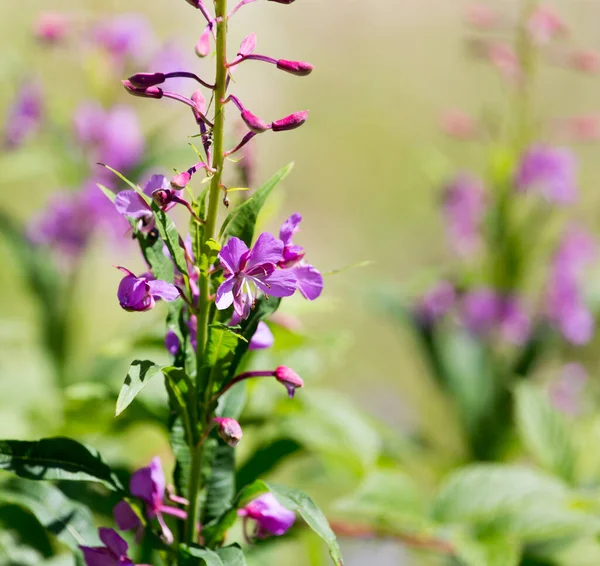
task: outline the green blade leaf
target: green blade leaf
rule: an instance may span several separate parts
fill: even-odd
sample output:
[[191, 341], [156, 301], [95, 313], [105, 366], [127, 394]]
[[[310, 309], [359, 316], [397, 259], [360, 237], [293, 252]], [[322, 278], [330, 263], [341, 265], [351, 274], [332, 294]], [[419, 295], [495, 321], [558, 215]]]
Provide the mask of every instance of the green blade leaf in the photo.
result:
[[17, 478], [13, 478], [0, 486], [0, 502], [13, 504], [23, 507], [35, 516], [42, 526], [52, 533], [64, 544], [74, 550], [78, 550], [79, 545], [93, 545], [98, 542], [97, 533], [92, 515], [89, 509], [82, 504], [71, 501], [57, 488], [51, 484], [35, 482]]
[[162, 239], [165, 243], [176, 267], [183, 274], [187, 273], [187, 266], [185, 258], [184, 251], [180, 242], [180, 236], [174, 223], [169, 216], [156, 205], [153, 201], [151, 206], [154, 213], [156, 224]]
[[223, 562], [224, 566], [246, 566], [246, 562], [244, 554], [240, 546], [236, 544], [218, 549], [217, 553]]
[[335, 534], [331, 528], [325, 516], [310, 497], [302, 491], [288, 487], [271, 484], [266, 484], [269, 489], [283, 506], [300, 514], [310, 528], [325, 541], [329, 549], [332, 559], [337, 566], [342, 566], [343, 562], [341, 552]]
[[148, 360], [134, 360], [131, 365], [125, 380], [124, 384], [121, 389], [117, 400], [115, 416], [118, 416], [130, 405], [138, 394], [149, 382], [154, 376], [161, 372], [161, 367]]
[[180, 545], [180, 555], [183, 559], [179, 562], [183, 566], [198, 566], [198, 561], [193, 559], [201, 559], [206, 566], [225, 566], [217, 553], [209, 549], [205, 549], [195, 546], [190, 546]]
[[209, 477], [206, 487], [206, 498], [203, 510], [202, 523], [207, 523], [219, 517], [229, 509], [234, 498], [235, 494], [235, 453], [234, 449], [223, 442], [214, 440], [218, 443], [214, 449], [214, 454], [213, 458], [209, 460], [210, 463], [204, 473]]
[[122, 490], [122, 486], [110, 467], [106, 464], [97, 451], [69, 438], [61, 437], [54, 437], [31, 442], [27, 441], [8, 440], [0, 441], [0, 469], [9, 471], [23, 478], [35, 480], [57, 480], [98, 482], [113, 490], [118, 491]]
[[476, 538], [463, 532], [458, 532], [451, 538], [451, 542], [456, 552], [457, 556], [465, 566], [519, 566], [521, 563], [521, 547], [518, 540], [514, 537], [508, 536], [503, 533], [491, 533], [480, 536]]
[[577, 457], [573, 435], [566, 420], [550, 403], [548, 399], [534, 386], [523, 383], [516, 390], [516, 416], [517, 428], [522, 441], [531, 454], [542, 467], [568, 481], [572, 481]]
[[268, 197], [276, 186], [286, 177], [293, 167], [293, 163], [291, 163], [281, 169], [262, 186], [256, 191], [252, 197], [233, 210], [227, 217], [221, 229], [219, 238], [227, 239], [231, 237], [237, 237], [244, 241], [249, 247], [251, 245], [258, 215]]

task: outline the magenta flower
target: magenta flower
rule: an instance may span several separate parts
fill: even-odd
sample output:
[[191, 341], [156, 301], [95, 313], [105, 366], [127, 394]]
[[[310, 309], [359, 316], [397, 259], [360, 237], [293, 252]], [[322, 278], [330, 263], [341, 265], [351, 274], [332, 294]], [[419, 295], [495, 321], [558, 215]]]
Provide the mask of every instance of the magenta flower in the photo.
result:
[[254, 350], [267, 349], [271, 347], [274, 343], [274, 338], [272, 333], [268, 326], [265, 322], [261, 321], [258, 325], [256, 330], [250, 341], [248, 348], [250, 350]]
[[238, 515], [244, 518], [244, 528], [249, 518], [257, 522], [254, 534], [254, 538], [264, 538], [270, 535], [280, 536], [285, 534], [293, 525], [295, 521], [295, 513], [289, 510], [279, 503], [275, 496], [270, 493], [265, 493], [252, 501], [243, 508], [238, 510]]
[[71, 26], [70, 18], [65, 14], [54, 12], [42, 12], [34, 23], [34, 35], [39, 41], [50, 44], [56, 44], [61, 42], [68, 36]]
[[576, 182], [577, 170], [577, 164], [574, 155], [567, 149], [540, 145], [532, 147], [523, 155], [516, 174], [515, 183], [518, 190], [524, 192], [534, 191], [542, 195], [550, 202], [558, 204], [569, 204], [575, 201], [579, 192]]
[[146, 512], [149, 519], [152, 519], [156, 517], [161, 527], [164, 538], [169, 544], [173, 542], [174, 538], [163, 517], [163, 513], [184, 520], [187, 518], [187, 513], [181, 509], [164, 504], [166, 486], [160, 458], [154, 457], [149, 466], [142, 468], [132, 474], [130, 481], [130, 491], [132, 495], [142, 500], [146, 505]]
[[167, 301], [173, 301], [180, 297], [179, 290], [173, 285], [164, 281], [159, 280], [155, 280], [151, 274], [147, 274], [137, 277], [130, 271], [123, 267], [117, 267], [126, 274], [119, 284], [117, 295], [119, 300], [120, 305], [124, 310], [132, 312], [142, 312], [152, 309], [155, 305], [155, 301], [161, 298]]
[[44, 103], [41, 85], [35, 81], [29, 80], [23, 82], [20, 86], [15, 100], [9, 108], [5, 121], [3, 137], [4, 146], [9, 149], [18, 149], [38, 131], [44, 116]]
[[445, 187], [443, 198], [443, 210], [448, 236], [452, 247], [457, 254], [463, 257], [470, 257], [479, 250], [481, 243], [481, 228], [487, 208], [486, 195], [482, 183], [476, 178], [466, 174], [461, 174]]
[[268, 296], [283, 297], [291, 296], [295, 291], [297, 286], [296, 277], [287, 270], [277, 270], [277, 264], [281, 261], [284, 244], [269, 233], [262, 233], [250, 250], [243, 241], [235, 237], [230, 238], [221, 250], [218, 256], [226, 277], [225, 281], [219, 286], [216, 295], [216, 305], [219, 310], [225, 310], [233, 304], [236, 314], [243, 319], [247, 318], [256, 301], [259, 291]]
[[280, 238], [284, 245], [284, 247], [279, 265], [282, 268], [291, 270], [296, 278], [298, 288], [303, 296], [308, 300], [313, 300], [319, 297], [323, 289], [323, 278], [321, 274], [314, 266], [307, 264], [303, 261], [305, 251], [303, 247], [293, 244], [292, 239], [294, 234], [298, 232], [302, 217], [299, 213], [295, 213], [284, 222], [280, 230]]
[[91, 35], [94, 42], [112, 55], [116, 62], [123, 63], [126, 58], [137, 60], [144, 59], [154, 43], [154, 37], [147, 20], [142, 15], [132, 14], [123, 14], [103, 21], [94, 28]]
[[115, 530], [107, 528], [99, 528], [99, 537], [105, 546], [101, 547], [95, 547], [79, 546], [83, 553], [85, 562], [87, 566], [134, 566], [132, 560], [127, 556], [128, 544]]
[[419, 298], [414, 307], [414, 312], [418, 321], [425, 326], [431, 326], [452, 309], [456, 301], [456, 291], [453, 285], [447, 281], [440, 281], [433, 287], [426, 292], [423, 296]]

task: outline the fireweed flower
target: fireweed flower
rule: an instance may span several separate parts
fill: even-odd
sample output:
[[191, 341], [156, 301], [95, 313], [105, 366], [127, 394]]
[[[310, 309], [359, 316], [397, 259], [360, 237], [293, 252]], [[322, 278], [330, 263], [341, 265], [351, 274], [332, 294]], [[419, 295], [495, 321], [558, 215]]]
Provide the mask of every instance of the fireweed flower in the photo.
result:
[[271, 347], [274, 343], [274, 338], [272, 333], [268, 326], [265, 322], [261, 321], [258, 325], [256, 330], [250, 341], [248, 348], [250, 350], [254, 350], [267, 349]]
[[487, 207], [486, 196], [483, 184], [476, 178], [467, 174], [460, 174], [444, 188], [442, 206], [447, 231], [451, 246], [458, 255], [466, 258], [474, 255], [479, 249], [481, 245], [481, 227]]
[[132, 59], [137, 61], [144, 60], [155, 39], [148, 22], [143, 16], [136, 14], [124, 14], [113, 18], [107, 19], [97, 24], [91, 32], [92, 41], [111, 55], [115, 62], [123, 64], [126, 59]]
[[287, 270], [277, 270], [277, 264], [281, 261], [284, 243], [268, 233], [262, 233], [250, 250], [243, 241], [235, 237], [230, 238], [221, 250], [218, 256], [226, 277], [225, 281], [219, 286], [216, 295], [216, 305], [219, 310], [225, 310], [233, 304], [235, 312], [243, 319], [247, 318], [257, 299], [258, 290], [264, 294], [279, 297], [285, 297], [293, 295], [297, 286], [296, 277]]
[[523, 308], [519, 299], [514, 296], [503, 296], [488, 288], [480, 288], [466, 294], [461, 304], [461, 321], [471, 333], [484, 338], [492, 332], [497, 331], [501, 337], [511, 344], [521, 345], [527, 342], [531, 331], [531, 320]]
[[566, 26], [562, 19], [550, 8], [546, 6], [540, 6], [534, 11], [527, 24], [528, 31], [533, 40], [539, 44], [546, 44], [566, 32]]
[[156, 457], [151, 462], [149, 466], [142, 468], [132, 474], [130, 481], [130, 491], [133, 496], [143, 501], [146, 505], [146, 512], [149, 519], [157, 518], [162, 531], [163, 536], [169, 544], [173, 542], [174, 538], [164, 519], [163, 514], [170, 515], [183, 520], [187, 519], [187, 513], [181, 509], [164, 504], [166, 484], [160, 458]]
[[232, 447], [235, 447], [240, 441], [243, 435], [242, 429], [237, 420], [230, 418], [215, 417], [213, 420], [217, 424], [219, 437], [227, 444]]
[[546, 313], [549, 320], [556, 326], [567, 341], [573, 344], [580, 345], [588, 343], [593, 336], [595, 325], [593, 316], [585, 304], [581, 288], [581, 280], [586, 267], [595, 259], [597, 252], [595, 243], [588, 234], [579, 229], [571, 228], [565, 235], [553, 258], [550, 276], [547, 286], [546, 301]]
[[18, 149], [35, 134], [38, 130], [44, 117], [44, 104], [41, 86], [38, 82], [31, 80], [27, 80], [22, 83], [18, 90], [14, 103], [9, 107], [5, 122], [3, 136], [3, 140], [4, 146], [8, 149]]
[[575, 157], [568, 149], [537, 145], [528, 149], [522, 157], [516, 173], [515, 184], [518, 191], [527, 192], [531, 191], [539, 193], [550, 202], [558, 204], [570, 204], [574, 202], [579, 192], [576, 181], [577, 173], [577, 163]]
[[79, 546], [83, 553], [85, 562], [87, 566], [134, 566], [133, 561], [127, 556], [128, 544], [115, 530], [107, 528], [99, 528], [99, 537], [105, 546], [101, 547], [95, 547]]
[[151, 274], [147, 274], [137, 277], [130, 271], [123, 267], [117, 267], [126, 274], [119, 285], [117, 294], [120, 305], [124, 310], [132, 312], [142, 312], [152, 309], [155, 305], [155, 301], [162, 298], [166, 301], [173, 301], [180, 297], [179, 290], [173, 285], [164, 281], [159, 280], [155, 280]]
[[453, 308], [456, 302], [456, 292], [454, 287], [449, 281], [440, 281], [417, 300], [413, 308], [415, 316], [419, 323], [426, 327], [432, 326]]
[[278, 264], [280, 268], [291, 270], [296, 278], [298, 289], [307, 300], [314, 300], [320, 296], [323, 288], [323, 278], [321, 274], [315, 267], [304, 262], [305, 251], [303, 247], [293, 244], [292, 240], [294, 235], [298, 232], [302, 217], [299, 213], [295, 213], [284, 222], [280, 230], [280, 239], [284, 245], [282, 253], [282, 257]]
[[255, 530], [253, 534], [254, 538], [264, 538], [270, 535], [280, 536], [285, 534], [293, 525], [295, 521], [295, 513], [289, 510], [279, 503], [275, 496], [270, 493], [265, 493], [252, 501], [243, 508], [238, 510], [238, 515], [244, 518], [244, 529], [246, 533], [246, 523], [250, 519], [255, 521]]

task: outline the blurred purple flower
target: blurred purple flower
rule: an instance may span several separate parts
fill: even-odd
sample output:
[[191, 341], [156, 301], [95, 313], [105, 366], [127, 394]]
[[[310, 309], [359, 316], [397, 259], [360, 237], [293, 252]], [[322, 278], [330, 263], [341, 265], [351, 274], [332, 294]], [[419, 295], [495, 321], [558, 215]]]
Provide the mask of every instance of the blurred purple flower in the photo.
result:
[[452, 309], [456, 301], [456, 292], [454, 287], [449, 281], [440, 281], [417, 300], [413, 310], [419, 322], [425, 326], [430, 326], [436, 322]]
[[112, 55], [117, 62], [123, 63], [130, 58], [137, 62], [147, 59], [147, 54], [153, 50], [155, 40], [154, 35], [147, 20], [142, 15], [130, 13], [103, 20], [95, 26], [91, 33], [92, 40], [98, 45]]
[[149, 466], [142, 468], [132, 474], [130, 481], [130, 491], [132, 495], [142, 500], [146, 505], [146, 512], [149, 519], [157, 518], [162, 530], [163, 535], [165, 539], [169, 544], [173, 542], [174, 538], [170, 530], [164, 521], [163, 514], [167, 514], [183, 520], [187, 519], [187, 514], [184, 510], [164, 504], [165, 494], [165, 479], [160, 458], [154, 457]]
[[576, 159], [572, 152], [565, 148], [557, 148], [541, 145], [536, 145], [527, 150], [522, 157], [516, 174], [515, 181], [517, 190], [524, 192], [535, 191], [542, 195], [550, 202], [565, 205], [575, 201], [579, 192], [576, 179], [577, 175], [577, 164]]
[[446, 228], [451, 245], [456, 254], [467, 258], [477, 252], [481, 244], [481, 227], [487, 207], [485, 190], [480, 180], [468, 174], [460, 174], [444, 188], [443, 201], [442, 206], [446, 224]]
[[32, 80], [27, 80], [22, 82], [17, 93], [14, 101], [8, 110], [5, 121], [3, 139], [3, 143], [5, 148], [13, 150], [20, 147], [33, 136], [37, 133], [44, 117], [44, 102], [42, 88], [39, 82]]
[[281, 505], [273, 494], [269, 493], [265, 493], [252, 501], [243, 508], [238, 510], [238, 515], [244, 518], [244, 527], [248, 519], [253, 519], [256, 523], [256, 528], [254, 533], [254, 537], [259, 538], [264, 538], [270, 535], [280, 536], [285, 534], [293, 525], [295, 521], [295, 513], [287, 509]]
[[216, 295], [216, 305], [219, 310], [228, 309], [233, 303], [235, 312], [243, 319], [248, 317], [257, 299], [258, 290], [264, 294], [279, 297], [291, 296], [295, 291], [297, 286], [296, 277], [286, 270], [277, 270], [277, 264], [281, 261], [284, 244], [269, 233], [262, 233], [250, 250], [243, 241], [235, 237], [230, 238], [221, 250], [218, 256], [226, 277], [225, 281], [219, 286]]
[[180, 341], [176, 333], [169, 329], [165, 337], [165, 347], [172, 356], [176, 356], [179, 351], [181, 346]]
[[267, 349], [271, 347], [274, 343], [274, 338], [272, 333], [268, 326], [265, 322], [261, 321], [258, 325], [256, 330], [250, 341], [248, 349], [251, 350]]
[[528, 340], [531, 330], [531, 320], [523, 308], [519, 299], [514, 296], [503, 296], [488, 288], [480, 288], [466, 294], [462, 301], [461, 318], [467, 329], [474, 334], [483, 337], [487, 336], [493, 331], [498, 331], [501, 337], [512, 344], [521, 345]]
[[115, 530], [107, 528], [99, 528], [99, 537], [105, 546], [101, 547], [95, 547], [79, 546], [83, 553], [85, 562], [87, 566], [133, 566], [132, 560], [127, 556], [128, 544]]
[[[193, 68], [194, 62], [192, 58], [188, 56], [187, 51], [182, 51], [175, 43], [170, 42], [163, 45], [153, 57], [151, 61], [146, 67], [148, 70], [164, 72], [182, 71], [186, 69]], [[170, 90], [186, 94], [189, 89], [190, 82], [188, 78], [170, 78], [168, 84]]]
[[39, 41], [50, 44], [57, 44], [64, 40], [70, 32], [71, 24], [70, 17], [66, 14], [55, 12], [42, 12], [34, 23], [34, 35]]
[[550, 386], [549, 392], [552, 403], [559, 411], [572, 416], [577, 415], [581, 410], [582, 393], [588, 380], [588, 375], [584, 367], [578, 363], [569, 363], [563, 366], [563, 367], [559, 378], [553, 382]]
[[167, 301], [173, 301], [180, 297], [179, 290], [173, 285], [164, 281], [159, 280], [155, 280], [151, 274], [147, 274], [137, 277], [130, 271], [123, 267], [117, 268], [127, 274], [121, 281], [119, 285], [117, 294], [120, 305], [124, 310], [132, 312], [141, 312], [149, 310], [153, 308], [157, 299], [161, 298]]
[[553, 258], [550, 278], [547, 284], [546, 303], [546, 310], [548, 318], [559, 330], [567, 341], [579, 345], [585, 344], [591, 340], [595, 329], [595, 322], [592, 314], [586, 306], [582, 293], [580, 282], [585, 269], [595, 258], [597, 254], [596, 244], [588, 234], [579, 228], [573, 227], [566, 232]]

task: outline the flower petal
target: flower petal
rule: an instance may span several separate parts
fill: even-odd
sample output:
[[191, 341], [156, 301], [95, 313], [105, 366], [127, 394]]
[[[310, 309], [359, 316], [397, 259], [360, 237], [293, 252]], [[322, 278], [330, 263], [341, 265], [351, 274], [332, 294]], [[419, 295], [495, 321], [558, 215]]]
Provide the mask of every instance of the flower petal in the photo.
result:
[[308, 265], [301, 265], [294, 268], [292, 270], [297, 280], [297, 285], [299, 290], [306, 299], [311, 301], [319, 297], [323, 289], [324, 284], [322, 275], [314, 266], [306, 264]]
[[269, 263], [276, 264], [281, 260], [284, 246], [283, 242], [268, 232], [261, 233], [249, 254], [247, 260], [244, 270], [248, 272], [261, 265]]
[[234, 277], [230, 277], [221, 284], [217, 290], [216, 295], [215, 305], [218, 310], [224, 310], [228, 308], [232, 305], [234, 299], [233, 292], [233, 288], [236, 281]]
[[148, 281], [148, 285], [150, 294], [155, 297], [159, 297], [167, 301], [173, 301], [180, 297], [179, 291], [175, 285], [169, 283], [161, 280], [155, 280], [153, 281]]
[[266, 349], [271, 347], [274, 343], [274, 337], [269, 327], [265, 322], [261, 321], [258, 325], [256, 330], [250, 341], [248, 349], [253, 350]]
[[116, 210], [122, 215], [137, 219], [152, 215], [152, 211], [148, 204], [143, 200], [141, 196], [132, 190], [127, 190], [119, 192], [117, 195], [114, 202]]
[[80, 548], [83, 553], [86, 566], [121, 566], [119, 558], [114, 556], [108, 548], [100, 547], [91, 547], [81, 546]]
[[231, 237], [223, 247], [218, 256], [223, 267], [231, 274], [236, 273], [240, 271], [240, 262], [242, 255], [248, 252], [248, 248], [243, 241], [236, 237]]
[[165, 176], [161, 175], [152, 175], [150, 179], [146, 183], [144, 186], [143, 191], [146, 195], [151, 196], [153, 192], [159, 189], [170, 189], [170, 185], [169, 181]]
[[280, 232], [280, 238], [286, 246], [287, 245], [291, 244], [293, 235], [298, 231], [300, 222], [302, 221], [302, 217], [300, 213], [294, 213], [285, 221], [281, 227]]
[[99, 530], [99, 537], [100, 539], [112, 553], [119, 557], [126, 556], [128, 548], [127, 542], [113, 529], [102, 527]]
[[285, 297], [293, 295], [297, 288], [297, 279], [292, 270], [277, 270], [265, 277], [257, 276], [253, 277], [253, 280], [257, 286], [264, 294], [276, 297]]

